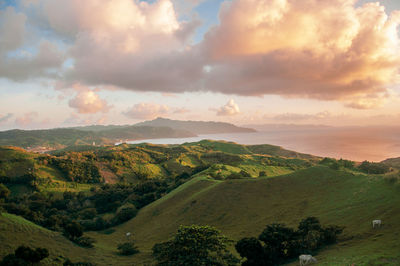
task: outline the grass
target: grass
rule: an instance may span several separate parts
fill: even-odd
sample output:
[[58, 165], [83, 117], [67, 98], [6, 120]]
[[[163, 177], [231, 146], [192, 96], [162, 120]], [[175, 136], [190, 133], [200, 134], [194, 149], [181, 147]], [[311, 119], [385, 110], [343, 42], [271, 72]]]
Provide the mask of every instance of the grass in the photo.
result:
[[[48, 248], [51, 255], [44, 264], [55, 265], [60, 264], [66, 257], [76, 261], [89, 261], [101, 265], [147, 265], [152, 263], [151, 250], [153, 244], [168, 240], [175, 234], [179, 226], [194, 224], [215, 226], [230, 238], [236, 241], [244, 237], [258, 236], [268, 223], [279, 222], [295, 227], [301, 219], [311, 216], [319, 217], [323, 224], [332, 224], [345, 226], [345, 230], [338, 244], [323, 249], [316, 255], [320, 265], [400, 265], [400, 192], [400, 186], [397, 180], [388, 176], [378, 176], [363, 174], [346, 170], [337, 171], [321, 165], [299, 170], [293, 169], [302, 168], [305, 161], [314, 161], [315, 157], [284, 150], [277, 146], [265, 145], [246, 146], [225, 142], [203, 141], [196, 143], [188, 143], [183, 146], [186, 152], [179, 152], [181, 146], [145, 145], [138, 146], [128, 145], [108, 148], [104, 150], [121, 152], [125, 156], [131, 156], [134, 167], [143, 167], [155, 176], [164, 174], [165, 169], [158, 164], [144, 164], [145, 158], [155, 158], [169, 151], [171, 158], [163, 163], [177, 173], [201, 163], [199, 154], [212, 150], [236, 154], [240, 154], [241, 161], [231, 165], [216, 164], [208, 169], [197, 174], [190, 180], [163, 197], [140, 210], [135, 218], [106, 232], [87, 232], [86, 234], [96, 239], [95, 248], [89, 249], [81, 248], [63, 237], [60, 233], [47, 230], [15, 215], [6, 214], [0, 215], [0, 257], [10, 252], [21, 244]], [[43, 180], [51, 180], [50, 183], [41, 183], [40, 188], [46, 191], [86, 191], [93, 185], [66, 182], [63, 175], [54, 168], [42, 166], [36, 169]], [[125, 232], [131, 232], [141, 253], [127, 258], [117, 255], [117, 245], [125, 240]], [[214, 172], [220, 172], [224, 177], [233, 172], [239, 172], [245, 169], [253, 178], [228, 180], [216, 180], [209, 177]], [[289, 162], [292, 167], [268, 165], [264, 159], [273, 159], [277, 162]], [[370, 222], [374, 219], [381, 219], [384, 227], [373, 230]], [[14, 152], [24, 160], [32, 160], [31, 156], [18, 150]], [[265, 171], [268, 177], [256, 178], [260, 171]], [[276, 155], [298, 158], [292, 159], [271, 157]], [[11, 189], [24, 193], [23, 188], [16, 186]], [[121, 166], [120, 171], [133, 175], [126, 168]], [[103, 162], [106, 170], [107, 164]]]
[[[322, 223], [341, 225], [346, 227], [340, 243], [322, 250], [317, 256], [321, 265], [343, 265], [355, 263], [355, 265], [375, 265], [386, 260], [398, 265], [400, 261], [400, 244], [398, 240], [400, 232], [400, 191], [380, 177], [362, 175], [358, 176], [349, 173], [336, 171], [322, 166], [317, 167], [274, 178], [220, 181], [211, 180], [200, 176], [183, 185], [165, 197], [142, 209], [136, 218], [116, 228], [116, 232], [106, 236], [95, 233], [91, 233], [101, 243], [111, 243], [116, 235], [121, 235], [125, 232], [133, 232], [139, 248], [150, 257], [150, 250], [155, 243], [167, 240], [175, 233], [179, 225], [206, 224], [216, 227], [229, 237], [236, 240], [246, 236], [257, 236], [268, 223], [279, 222], [295, 227], [301, 219], [310, 216], [319, 217]], [[374, 219], [382, 219], [385, 225], [381, 229], [373, 230], [370, 223]]]
[[[342, 171], [335, 171], [323, 166], [318, 166], [279, 177], [221, 181], [210, 179], [200, 173], [194, 178], [160, 199], [142, 209], [135, 218], [107, 232], [90, 232], [86, 234], [98, 240], [93, 249], [86, 249], [78, 247], [56, 232], [52, 232], [14, 215], [4, 214], [0, 218], [1, 256], [23, 243], [38, 247], [48, 247], [52, 256], [48, 261], [54, 262], [62, 259], [58, 256], [68, 257], [76, 261], [91, 261], [103, 266], [109, 263], [123, 265], [136, 264], [140, 265], [152, 263], [151, 249], [154, 244], [171, 238], [180, 225], [198, 224], [215, 226], [231, 239], [236, 240], [246, 236], [257, 236], [268, 223], [281, 222], [293, 227], [302, 219], [309, 216], [318, 216], [323, 224], [333, 224], [345, 226], [345, 230], [339, 244], [325, 248], [316, 255], [321, 265], [399, 265], [400, 261], [400, 189], [379, 176], [357, 175]], [[141, 252], [133, 257], [122, 257], [117, 255], [116, 250], [117, 245], [125, 240], [125, 232], [131, 232]], [[372, 219], [382, 219], [384, 226], [380, 229], [372, 229], [371, 224]]]

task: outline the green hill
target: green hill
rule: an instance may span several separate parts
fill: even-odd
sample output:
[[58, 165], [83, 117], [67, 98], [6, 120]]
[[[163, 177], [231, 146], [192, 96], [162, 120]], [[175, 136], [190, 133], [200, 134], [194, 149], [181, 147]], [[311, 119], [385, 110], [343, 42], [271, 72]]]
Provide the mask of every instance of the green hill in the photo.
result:
[[32, 149], [33, 150], [39, 147], [49, 150], [60, 149], [68, 146], [77, 145], [91, 145], [94, 143], [98, 145], [111, 145], [122, 140], [152, 139], [153, 138], [183, 138], [196, 136], [195, 134], [183, 129], [173, 129], [169, 127], [133, 126], [117, 126], [115, 127], [106, 127], [102, 130], [96, 127], [93, 131], [83, 128], [64, 128], [40, 130], [12, 130], [0, 132], [0, 145], [9, 145]]
[[[93, 233], [100, 243], [113, 243], [115, 235], [120, 235], [126, 232], [133, 232], [140, 249], [148, 253], [154, 244], [172, 237], [179, 225], [197, 224], [214, 226], [236, 241], [244, 236], [257, 236], [268, 223], [279, 222], [295, 227], [300, 219], [310, 216], [318, 216], [323, 224], [333, 224], [345, 226], [345, 230], [339, 244], [322, 250], [317, 256], [321, 265], [392, 265], [398, 265], [400, 261], [400, 198], [399, 187], [389, 183], [379, 176], [355, 175], [350, 173], [332, 170], [322, 165], [291, 174], [274, 178], [265, 178], [241, 180], [219, 181], [199, 176], [183, 185], [171, 193], [141, 210], [134, 219], [116, 228], [116, 232], [106, 236]], [[384, 226], [380, 229], [372, 229], [371, 223], [372, 219], [382, 219]]]
[[256, 132], [253, 129], [238, 127], [232, 124], [219, 122], [187, 121], [182, 121], [159, 118], [154, 120], [142, 122], [134, 125], [107, 125], [109, 126], [96, 125], [80, 127], [47, 129], [39, 130], [19, 130], [17, 129], [0, 132], [0, 145], [11, 145], [30, 149], [34, 151], [45, 151], [65, 148], [65, 147], [77, 145], [91, 145], [94, 143], [97, 145], [112, 145], [118, 142], [124, 142], [130, 140], [167, 138], [181, 138], [194, 137], [198, 134], [225, 133], [243, 133]]
[[[46, 222], [47, 214], [58, 213], [63, 217], [87, 224], [91, 222], [87, 216], [97, 210], [92, 216], [109, 221], [116, 218], [119, 208], [134, 204], [139, 211], [135, 218], [117, 226], [109, 225], [106, 230], [84, 233], [96, 240], [95, 247], [89, 249], [81, 248], [65, 238], [58, 232], [50, 231], [18, 216], [7, 214], [0, 215], [0, 257], [22, 244], [48, 248], [51, 256], [45, 263], [54, 265], [69, 257], [72, 261], [88, 261], [102, 265], [150, 265], [154, 262], [151, 256], [151, 249], [154, 244], [167, 240], [173, 236], [180, 225], [200, 224], [214, 226], [235, 241], [245, 237], [257, 236], [267, 225], [275, 222], [284, 223], [292, 227], [296, 226], [300, 220], [309, 216], [319, 217], [322, 224], [333, 224], [346, 227], [338, 244], [323, 249], [316, 255], [321, 265], [400, 265], [400, 185], [398, 179], [391, 178], [399, 172], [393, 171], [383, 175], [365, 174], [348, 162], [320, 158], [287, 150], [271, 145], [241, 145], [230, 142], [204, 141], [179, 145], [125, 144], [107, 147], [80, 146], [80, 150], [73, 148], [49, 155], [27, 152], [18, 148], [0, 147], [0, 176], [11, 182], [4, 182], [12, 191], [12, 197], [22, 197], [12, 203], [20, 203], [22, 210], [8, 204], [6, 209], [17, 213], [27, 208], [42, 210], [42, 214], [37, 213], [34, 221], [47, 227]], [[131, 257], [118, 256], [116, 246], [124, 241], [126, 232], [131, 232], [141, 252]], [[375, 219], [381, 219], [384, 225], [379, 229], [372, 229], [371, 221]], [[24, 217], [31, 220], [32, 213], [26, 212]], [[76, 192], [71, 194], [51, 193], [65, 191]], [[104, 182], [118, 184], [102, 186]], [[22, 177], [30, 177], [28, 184]], [[34, 189], [42, 192], [31, 193]], [[102, 211], [106, 204], [109, 209]]]

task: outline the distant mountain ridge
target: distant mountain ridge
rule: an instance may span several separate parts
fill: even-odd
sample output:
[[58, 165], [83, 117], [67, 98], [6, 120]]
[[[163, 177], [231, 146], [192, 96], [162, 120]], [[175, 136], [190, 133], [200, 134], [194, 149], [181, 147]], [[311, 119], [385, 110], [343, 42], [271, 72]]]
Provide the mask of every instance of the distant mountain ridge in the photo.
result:
[[173, 120], [159, 117], [153, 120], [149, 121], [142, 122], [134, 125], [137, 126], [155, 126], [153, 127], [167, 126], [176, 129], [185, 130], [189, 130], [196, 134], [207, 134], [230, 133], [247, 133], [256, 132], [256, 130], [249, 128], [239, 127], [229, 123], [224, 122], [204, 121], [191, 121]]
[[19, 130], [17, 129], [0, 132], [0, 145], [9, 145], [31, 149], [35, 149], [36, 147], [52, 149], [59, 149], [75, 145], [91, 145], [94, 143], [97, 145], [112, 145], [117, 142], [133, 140], [167, 138], [178, 138], [195, 137], [199, 134], [226, 133], [244, 133], [255, 132], [255, 129], [244, 128], [238, 127], [232, 124], [219, 122], [187, 121], [172, 120], [163, 118], [158, 118], [154, 120], [147, 121], [132, 125], [95, 125], [79, 127], [61, 128], [38, 130]]

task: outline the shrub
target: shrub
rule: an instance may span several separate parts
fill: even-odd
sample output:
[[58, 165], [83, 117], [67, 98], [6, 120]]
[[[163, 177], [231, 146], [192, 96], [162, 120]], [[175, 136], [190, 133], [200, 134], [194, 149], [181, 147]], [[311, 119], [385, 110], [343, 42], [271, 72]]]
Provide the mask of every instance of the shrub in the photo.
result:
[[69, 259], [67, 259], [63, 264], [63, 266], [94, 266], [95, 264], [88, 262], [78, 262], [74, 263]]
[[242, 265], [257, 265], [261, 266], [274, 265], [278, 265], [288, 263], [292, 259], [303, 253], [310, 253], [320, 248], [324, 245], [335, 244], [338, 235], [342, 233], [343, 227], [332, 225], [326, 227], [322, 227], [319, 221], [316, 217], [309, 217], [300, 221], [297, 231], [282, 224], [274, 224], [268, 225], [259, 236], [258, 238], [244, 238], [238, 241], [235, 246], [238, 253], [243, 257], [247, 259]]
[[390, 171], [390, 167], [388, 165], [381, 163], [376, 163], [365, 161], [363, 161], [359, 167], [359, 169], [366, 173], [371, 174], [384, 174]]
[[86, 247], [91, 248], [95, 246], [93, 245], [96, 241], [93, 238], [82, 236], [77, 238], [76, 238], [72, 241], [75, 243], [83, 247]]
[[131, 255], [135, 254], [139, 252], [138, 248], [135, 246], [133, 242], [127, 242], [119, 244], [117, 249], [118, 249], [120, 254], [123, 255], [128, 256], [126, 255]]
[[64, 227], [64, 233], [68, 238], [73, 239], [81, 237], [83, 234], [83, 228], [79, 223], [75, 222], [72, 222], [68, 224]]
[[49, 253], [47, 249], [43, 248], [36, 248], [35, 250], [29, 247], [23, 246], [24, 245], [20, 246], [15, 250], [14, 254], [10, 254], [4, 257], [2, 261], [0, 263], [1, 266], [23, 266], [31, 264], [35, 264], [48, 257]]
[[194, 225], [190, 226], [181, 226], [178, 231], [173, 240], [157, 244], [153, 246], [153, 255], [157, 261], [157, 265], [221, 265], [236, 265], [238, 261], [227, 249], [227, 244], [231, 242], [225, 236], [221, 235], [220, 231], [210, 226], [201, 226]]
[[130, 204], [128, 205], [130, 206], [124, 206], [119, 209], [116, 214], [112, 221], [114, 225], [117, 225], [127, 221], [135, 217], [137, 213], [137, 210], [134, 205]]
[[4, 199], [8, 198], [9, 194], [10, 194], [10, 190], [4, 185], [1, 182], [0, 185], [0, 199]]

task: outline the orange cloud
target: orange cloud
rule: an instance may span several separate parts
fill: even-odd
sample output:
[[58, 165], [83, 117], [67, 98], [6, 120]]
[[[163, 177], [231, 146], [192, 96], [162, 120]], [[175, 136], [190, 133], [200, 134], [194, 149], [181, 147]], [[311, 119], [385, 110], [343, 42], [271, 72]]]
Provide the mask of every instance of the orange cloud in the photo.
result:
[[157, 118], [157, 117], [166, 115], [169, 111], [169, 107], [165, 105], [161, 105], [152, 103], [138, 103], [140, 104], [135, 104], [131, 109], [124, 113], [123, 114], [128, 117], [134, 119], [142, 120], [151, 119]]
[[109, 111], [109, 110], [112, 106], [108, 105], [106, 100], [101, 99], [95, 92], [96, 91], [91, 90], [88, 88], [84, 88], [80, 87], [78, 92], [76, 96], [72, 99], [69, 102], [69, 106], [76, 109], [78, 113], [85, 114], [91, 114], [101, 112], [105, 113]]
[[400, 23], [400, 12], [396, 11], [389, 16], [384, 12], [384, 7], [377, 3], [367, 3], [360, 7], [355, 7], [355, 0], [334, 0], [320, 1], [298, 0], [238, 0], [224, 3], [220, 13], [221, 24], [210, 31], [205, 37], [204, 48], [210, 59], [211, 70], [207, 82], [207, 87], [221, 92], [248, 95], [276, 94], [291, 97], [302, 97], [329, 100], [343, 100], [362, 97], [366, 95], [385, 92], [387, 86], [400, 82], [399, 70], [400, 60], [399, 38], [397, 28]]
[[230, 99], [225, 105], [217, 109], [210, 109], [216, 111], [217, 116], [233, 116], [239, 114], [240, 114], [240, 110], [238, 105], [237, 105], [233, 99]]

